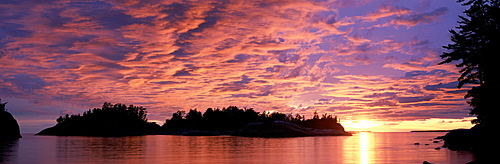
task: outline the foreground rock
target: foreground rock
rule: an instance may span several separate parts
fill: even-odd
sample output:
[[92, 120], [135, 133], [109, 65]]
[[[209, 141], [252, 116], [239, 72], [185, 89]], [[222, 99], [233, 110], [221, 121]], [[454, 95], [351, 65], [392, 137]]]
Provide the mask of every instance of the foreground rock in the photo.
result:
[[[0, 140], [5, 140], [22, 138], [22, 135], [21, 137], [19, 126], [16, 120], [9, 112], [2, 110], [0, 112]], [[3, 107], [6, 104], [2, 104]]]
[[471, 131], [470, 129], [456, 129], [449, 132], [443, 136], [438, 137], [435, 139], [443, 139], [445, 144], [442, 146], [451, 150], [472, 150], [474, 143], [473, 143], [476, 137]]
[[483, 127], [479, 125], [477, 125], [470, 129], [459, 129], [453, 130], [449, 132], [443, 136], [437, 137], [437, 139], [443, 139], [445, 144], [442, 146], [451, 150], [461, 150], [478, 151], [489, 150], [493, 146], [499, 146], [498, 134], [497, 129], [491, 129]]
[[[498, 162], [497, 158], [498, 154], [498, 149], [500, 146], [500, 141], [498, 137], [498, 128], [487, 128], [480, 125], [477, 125], [470, 129], [461, 129], [453, 130], [449, 132], [444, 136], [437, 137], [437, 139], [443, 139], [444, 143], [443, 147], [453, 150], [468, 151], [472, 151], [475, 155], [476, 161], [470, 163], [494, 163]], [[490, 162], [495, 161], [497, 162]]]

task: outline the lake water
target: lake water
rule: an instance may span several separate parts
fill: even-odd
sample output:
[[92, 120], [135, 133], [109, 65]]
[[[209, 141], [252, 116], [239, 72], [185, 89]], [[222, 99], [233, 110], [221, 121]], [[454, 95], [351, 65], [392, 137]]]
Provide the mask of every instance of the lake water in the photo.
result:
[[[188, 136], [160, 135], [120, 137], [36, 136], [32, 134], [24, 134], [22, 138], [14, 142], [1, 144], [0, 151], [0, 163], [132, 163], [359, 163], [363, 164], [374, 163], [421, 163], [425, 161], [440, 164], [453, 163], [453, 164], [470, 162], [474, 159], [473, 155], [466, 151], [451, 151], [445, 148], [438, 150], [434, 148], [442, 146], [442, 142], [434, 144], [432, 138], [446, 134], [442, 132], [406, 133], [387, 132], [373, 133], [364, 132], [349, 136], [330, 136], [286, 138], [257, 138], [226, 136]], [[421, 145], [413, 145], [418, 141]]]

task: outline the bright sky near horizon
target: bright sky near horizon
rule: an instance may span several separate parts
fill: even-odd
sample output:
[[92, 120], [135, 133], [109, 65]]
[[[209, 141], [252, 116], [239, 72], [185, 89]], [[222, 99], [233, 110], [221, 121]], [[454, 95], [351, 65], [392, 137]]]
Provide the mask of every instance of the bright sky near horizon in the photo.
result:
[[337, 115], [348, 130], [401, 131], [424, 129], [449, 129], [470, 127], [469, 108], [463, 96], [468, 88], [457, 89], [458, 70], [453, 64], [437, 65], [441, 60], [438, 56], [445, 50], [441, 47], [451, 42], [448, 30], [457, 26], [458, 17], [465, 8], [453, 0], [260, 0], [191, 1], [183, 0], [53, 0], [49, 1], [29, 0], [2, 0], [0, 7], [0, 97], [20, 124], [22, 132], [36, 132], [55, 124], [55, 119], [60, 115], [81, 113], [89, 108], [100, 107], [103, 102], [131, 104], [147, 107], [149, 119], [161, 123], [177, 110], [220, 108], [231, 105], [250, 108], [260, 111], [277, 111], [285, 113], [299, 113], [311, 118], [313, 112]]

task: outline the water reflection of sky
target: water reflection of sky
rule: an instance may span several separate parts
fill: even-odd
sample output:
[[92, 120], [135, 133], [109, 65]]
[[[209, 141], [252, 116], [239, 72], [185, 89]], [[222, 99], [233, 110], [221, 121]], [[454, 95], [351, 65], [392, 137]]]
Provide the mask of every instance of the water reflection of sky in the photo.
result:
[[[433, 149], [442, 145], [442, 143], [432, 143], [432, 138], [445, 133], [369, 133], [366, 132], [348, 136], [299, 137], [293, 138], [259, 138], [224, 136], [173, 136], [165, 135], [105, 138], [101, 137], [72, 137], [38, 136], [27, 135], [10, 145], [1, 145], [0, 163], [359, 163], [363, 164], [390, 163], [420, 163], [427, 161], [434, 163], [466, 163], [472, 161], [473, 157], [470, 152], [462, 152], [452, 151], [445, 149], [437, 150]], [[420, 142], [420, 145], [413, 145], [414, 142]]]

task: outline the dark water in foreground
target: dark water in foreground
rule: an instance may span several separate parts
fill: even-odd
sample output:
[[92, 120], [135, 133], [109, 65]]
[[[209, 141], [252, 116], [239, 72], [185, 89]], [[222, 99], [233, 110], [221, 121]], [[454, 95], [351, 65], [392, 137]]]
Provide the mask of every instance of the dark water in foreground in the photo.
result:
[[[470, 152], [460, 151], [451, 151], [447, 149], [434, 150], [443, 143], [432, 143], [432, 138], [446, 134], [442, 132], [414, 133], [407, 133], [360, 133], [353, 136], [307, 137], [289, 138], [255, 138], [224, 136], [173, 136], [167, 135], [120, 137], [105, 138], [101, 137], [68, 137], [46, 136], [34, 136], [30, 134], [24, 134], [22, 139], [12, 143], [1, 145], [0, 150], [0, 163], [359, 163], [363, 164], [374, 163], [420, 163], [427, 161], [440, 164], [453, 163], [465, 163], [473, 160], [473, 156]], [[413, 145], [417, 141], [421, 145]]]

